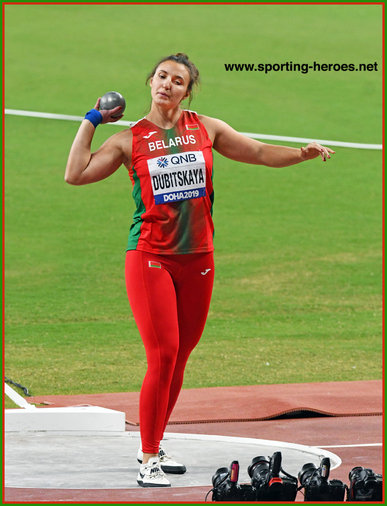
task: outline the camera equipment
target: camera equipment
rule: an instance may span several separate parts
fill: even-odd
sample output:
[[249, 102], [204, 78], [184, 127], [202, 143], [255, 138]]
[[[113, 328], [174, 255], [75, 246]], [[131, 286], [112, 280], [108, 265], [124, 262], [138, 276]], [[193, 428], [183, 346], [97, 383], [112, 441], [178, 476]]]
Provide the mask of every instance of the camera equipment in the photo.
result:
[[346, 487], [344, 483], [339, 480], [328, 480], [330, 469], [330, 458], [323, 458], [319, 467], [318, 468], [312, 463], [308, 463], [304, 465], [298, 475], [299, 480], [301, 485], [299, 489], [305, 488], [304, 499], [306, 501], [344, 501]]
[[251, 485], [243, 485], [238, 484], [239, 470], [239, 461], [233, 461], [230, 466], [230, 469], [224, 467], [218, 469], [212, 478], [213, 489], [211, 491], [213, 492], [212, 499], [214, 501], [254, 501], [254, 495]]
[[349, 474], [350, 486], [347, 495], [347, 501], [382, 501], [383, 492], [382, 490], [383, 480], [381, 474], [375, 474], [372, 470], [358, 466], [352, 469]]
[[350, 486], [345, 485], [342, 481], [336, 479], [328, 480], [331, 466], [330, 459], [326, 457], [321, 459], [320, 467], [316, 467], [313, 463], [306, 463], [298, 474], [300, 485], [297, 489], [297, 478], [285, 472], [281, 466], [282, 458], [281, 452], [276, 452], [270, 457], [259, 456], [254, 458], [248, 468], [248, 473], [251, 479], [251, 484], [238, 484], [239, 470], [239, 461], [233, 461], [229, 468], [223, 467], [218, 469], [212, 478], [213, 488], [207, 493], [206, 498], [212, 492], [212, 501], [246, 501], [250, 502], [259, 501], [279, 501], [286, 502], [295, 501], [297, 492], [304, 489], [304, 501], [315, 502], [343, 502], [347, 489], [347, 502], [383, 501], [383, 478], [381, 474], [375, 474], [372, 469], [356, 466], [349, 473]]
[[237, 460], [232, 462], [229, 469], [225, 467], [218, 469], [212, 478], [213, 489], [208, 493], [213, 492], [212, 501], [259, 501], [263, 500], [272, 501], [294, 501], [297, 493], [297, 478], [292, 476], [284, 471], [281, 467], [282, 456], [280, 452], [275, 452], [272, 457], [267, 460], [264, 456], [255, 457], [248, 468], [248, 473], [251, 479], [251, 484], [238, 484], [239, 468], [239, 464]]
[[[248, 468], [248, 473], [251, 478], [252, 487], [255, 492], [255, 500], [259, 501], [263, 500], [272, 501], [294, 501], [297, 493], [297, 479], [284, 471], [281, 467], [282, 456], [281, 452], [275, 452], [269, 460], [262, 456], [255, 457]], [[280, 477], [280, 471], [282, 474]]]

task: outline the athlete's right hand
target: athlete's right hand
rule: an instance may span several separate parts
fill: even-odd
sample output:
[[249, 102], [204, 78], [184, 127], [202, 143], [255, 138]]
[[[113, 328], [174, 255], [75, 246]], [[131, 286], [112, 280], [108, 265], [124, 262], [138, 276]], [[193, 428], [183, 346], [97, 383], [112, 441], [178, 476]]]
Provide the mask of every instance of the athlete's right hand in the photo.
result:
[[108, 123], [111, 122], [116, 122], [122, 118], [123, 114], [119, 115], [123, 107], [119, 106], [109, 110], [100, 110], [99, 105], [100, 107], [100, 103], [101, 97], [99, 97], [94, 107], [97, 110], [101, 113], [102, 117], [102, 124]]

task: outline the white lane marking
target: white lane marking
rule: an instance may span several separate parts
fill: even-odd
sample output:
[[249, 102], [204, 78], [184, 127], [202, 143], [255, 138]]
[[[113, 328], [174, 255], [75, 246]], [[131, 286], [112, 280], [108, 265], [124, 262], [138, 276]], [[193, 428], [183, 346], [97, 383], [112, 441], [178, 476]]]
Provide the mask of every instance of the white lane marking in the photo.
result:
[[[260, 134], [241, 132], [245, 136], [256, 139], [274, 140], [301, 143], [317, 142], [324, 145], [335, 146], [359, 149], [382, 150], [383, 146], [382, 144], [373, 144], [357, 143], [340, 141], [316, 139], [309, 138], [295, 137]], [[11, 115], [49, 119], [67, 120], [74, 121], [81, 121], [85, 118], [82, 116], [78, 116], [59, 114], [39, 112], [23, 110], [11, 109], [6, 108], [3, 112], [7, 115]], [[132, 121], [124, 121], [120, 120], [113, 123], [108, 123], [109, 125], [126, 126], [131, 126], [136, 122]]]
[[367, 447], [381, 447], [384, 445], [381, 443], [370, 443], [368, 444], [357, 444], [337, 445], [321, 445], [318, 447], [323, 448], [348, 448]]

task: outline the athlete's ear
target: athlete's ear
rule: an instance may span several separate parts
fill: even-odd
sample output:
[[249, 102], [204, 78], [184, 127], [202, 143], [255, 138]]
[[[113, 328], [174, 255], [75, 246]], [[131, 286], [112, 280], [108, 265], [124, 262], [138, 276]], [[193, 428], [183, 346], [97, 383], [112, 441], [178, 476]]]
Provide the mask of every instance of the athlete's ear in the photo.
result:
[[150, 88], [152, 86], [153, 78], [154, 77], [151, 77], [149, 82], [150, 84]]

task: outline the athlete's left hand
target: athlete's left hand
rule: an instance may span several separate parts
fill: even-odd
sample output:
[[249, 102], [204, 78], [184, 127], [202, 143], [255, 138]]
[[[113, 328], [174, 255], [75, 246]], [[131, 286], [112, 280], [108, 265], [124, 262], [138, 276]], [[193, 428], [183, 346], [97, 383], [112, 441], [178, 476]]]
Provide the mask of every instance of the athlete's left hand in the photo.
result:
[[320, 155], [323, 161], [325, 161], [330, 158], [331, 158], [330, 153], [334, 154], [336, 152], [329, 148], [322, 146], [316, 142], [312, 142], [305, 147], [301, 147], [301, 155], [303, 160], [307, 160], [315, 158]]
[[100, 110], [100, 103], [101, 97], [99, 97], [94, 107], [97, 110], [101, 113], [102, 117], [102, 124], [105, 124], [111, 122], [116, 122], [120, 120], [123, 116], [124, 115], [119, 113], [122, 111], [122, 107], [118, 106], [112, 109], [108, 110]]

